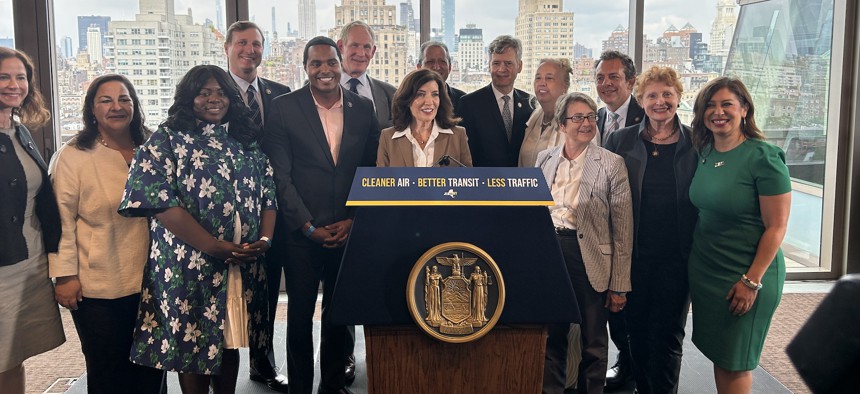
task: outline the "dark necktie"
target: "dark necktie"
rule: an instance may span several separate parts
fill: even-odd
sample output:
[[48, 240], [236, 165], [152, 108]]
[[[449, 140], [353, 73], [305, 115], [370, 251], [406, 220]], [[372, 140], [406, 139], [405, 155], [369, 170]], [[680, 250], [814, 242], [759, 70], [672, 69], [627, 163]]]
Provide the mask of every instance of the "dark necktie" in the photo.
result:
[[260, 107], [258, 102], [256, 98], [256, 90], [253, 84], [248, 87], [246, 94], [247, 96], [247, 101], [248, 107], [251, 113], [251, 118], [258, 127], [262, 128], [263, 123], [260, 111]]
[[504, 95], [502, 98], [504, 102], [503, 106], [502, 115], [506, 131], [506, 135], [509, 142], [511, 141], [512, 135], [512, 124], [513, 124], [511, 111], [509, 105], [511, 97]]
[[357, 79], [355, 78], [351, 78], [348, 82], [350, 87], [349, 88], [350, 91], [356, 94], [359, 94], [357, 90], [357, 86], [362, 83]]

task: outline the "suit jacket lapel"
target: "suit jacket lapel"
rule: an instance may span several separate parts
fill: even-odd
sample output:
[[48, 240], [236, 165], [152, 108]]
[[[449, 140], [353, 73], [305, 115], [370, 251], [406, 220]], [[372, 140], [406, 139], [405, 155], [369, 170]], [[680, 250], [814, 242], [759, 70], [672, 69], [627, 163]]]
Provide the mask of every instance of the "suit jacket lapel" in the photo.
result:
[[413, 148], [411, 143], [406, 136], [394, 139], [394, 144], [396, 147], [395, 151], [398, 151], [401, 157], [402, 162], [408, 167], [415, 167], [412, 151]]
[[352, 128], [353, 124], [352, 119], [359, 115], [354, 107], [353, 98], [346, 93], [346, 89], [341, 88], [343, 99], [343, 132], [341, 142], [340, 150], [338, 153], [339, 158], [337, 162], [342, 163], [351, 152], [350, 148], [355, 147], [362, 147], [365, 145], [365, 141], [360, 140], [363, 136], [360, 130]]
[[444, 152], [449, 152], [448, 146], [450, 142], [452, 135], [450, 134], [440, 133], [435, 140], [434, 144], [433, 164], [438, 163], [442, 156]]
[[[320, 146], [329, 164], [334, 168], [334, 162], [327, 139], [318, 114], [319, 114], [309, 87], [305, 87], [306, 91], [305, 97], [300, 101], [301, 111], [311, 129], [308, 131]], [[346, 112], [344, 109], [344, 137], [342, 140], [342, 146], [345, 141], [346, 131]]]
[[591, 144], [587, 150], [585, 158], [582, 163], [583, 167], [580, 181], [579, 196], [579, 201], [586, 201], [591, 194], [595, 183], [598, 179], [601, 166], [600, 155], [595, 144]]

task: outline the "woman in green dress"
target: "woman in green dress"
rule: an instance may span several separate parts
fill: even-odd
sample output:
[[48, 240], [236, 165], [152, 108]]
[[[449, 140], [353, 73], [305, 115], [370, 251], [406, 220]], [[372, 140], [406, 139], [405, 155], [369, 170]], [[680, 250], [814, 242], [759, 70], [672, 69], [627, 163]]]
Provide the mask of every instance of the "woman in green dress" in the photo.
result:
[[716, 386], [719, 393], [749, 393], [752, 382], [751, 371], [757, 366], [772, 317], [781, 297], [785, 273], [785, 265], [780, 246], [785, 234], [789, 215], [791, 186], [784, 151], [766, 142], [754, 119], [754, 107], [749, 92], [740, 80], [730, 77], [721, 77], [709, 82], [700, 92], [694, 105], [693, 142], [699, 153], [698, 167], [690, 188], [691, 201], [699, 210], [699, 219], [694, 233], [689, 265], [689, 277], [693, 314], [693, 343], [713, 362]]

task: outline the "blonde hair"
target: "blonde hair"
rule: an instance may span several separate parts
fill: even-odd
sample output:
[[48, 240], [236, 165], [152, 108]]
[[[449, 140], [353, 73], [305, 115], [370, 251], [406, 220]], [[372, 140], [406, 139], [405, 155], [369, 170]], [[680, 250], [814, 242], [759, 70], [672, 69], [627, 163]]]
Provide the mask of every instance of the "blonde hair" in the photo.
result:
[[652, 66], [651, 68], [645, 71], [636, 78], [636, 82], [634, 88], [637, 101], [641, 103], [644, 95], [644, 88], [649, 84], [657, 82], [661, 82], [669, 86], [674, 87], [679, 97], [683, 94], [683, 86], [677, 73], [674, 69], [668, 67]]
[[570, 76], [572, 75], [573, 71], [569, 60], [564, 58], [544, 58], [539, 61], [537, 68], [539, 68], [544, 64], [551, 64], [556, 66], [560, 72], [563, 81], [567, 90], [570, 86], [571, 81]]

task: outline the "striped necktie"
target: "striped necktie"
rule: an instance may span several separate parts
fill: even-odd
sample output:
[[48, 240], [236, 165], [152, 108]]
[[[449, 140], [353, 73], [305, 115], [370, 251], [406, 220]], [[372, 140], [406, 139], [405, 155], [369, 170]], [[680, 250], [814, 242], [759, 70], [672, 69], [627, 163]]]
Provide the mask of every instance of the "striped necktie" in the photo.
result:
[[512, 135], [512, 127], [513, 123], [511, 111], [509, 105], [511, 99], [509, 96], [505, 95], [501, 97], [504, 101], [502, 113], [504, 124], [506, 131], [506, 135], [509, 142], [511, 141]]
[[251, 113], [251, 118], [258, 127], [262, 128], [263, 124], [260, 108], [259, 104], [256, 98], [256, 90], [253, 84], [248, 87], [246, 94], [247, 101], [248, 107]]
[[618, 120], [620, 116], [619, 114], [610, 111], [609, 113], [612, 119], [610, 124], [606, 131], [605, 135], [607, 135], [619, 129], [619, 122]]

